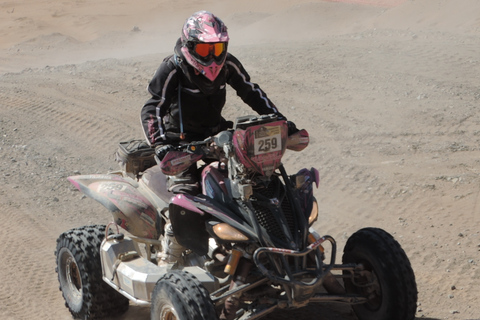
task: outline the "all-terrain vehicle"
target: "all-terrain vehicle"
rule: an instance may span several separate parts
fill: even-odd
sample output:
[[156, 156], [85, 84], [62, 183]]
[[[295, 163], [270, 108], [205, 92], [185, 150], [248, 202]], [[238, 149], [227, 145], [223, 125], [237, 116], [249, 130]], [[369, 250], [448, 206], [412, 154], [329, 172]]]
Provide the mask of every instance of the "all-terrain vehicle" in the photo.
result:
[[[79, 227], [61, 234], [57, 241], [56, 256], [58, 279], [67, 307], [75, 318], [90, 319], [106, 317], [125, 312], [130, 302], [151, 307], [151, 319], [258, 319], [276, 310], [301, 308], [313, 303], [336, 302], [351, 305], [359, 320], [414, 320], [417, 296], [415, 278], [409, 260], [397, 241], [387, 232], [377, 228], [365, 228], [354, 233], [348, 240], [343, 251], [342, 265], [336, 263], [337, 246], [333, 236], [318, 234], [312, 227], [318, 216], [318, 205], [312, 189], [319, 184], [319, 172], [313, 168], [301, 170], [294, 174], [288, 175], [281, 161], [286, 150], [301, 151], [309, 144], [308, 134], [304, 129], [288, 136], [287, 122], [272, 115], [239, 117], [233, 127], [203, 141], [179, 145], [160, 161], [153, 149], [135, 141], [120, 144], [122, 170], [106, 174], [73, 176], [68, 178], [80, 191], [99, 202], [112, 212], [113, 220], [110, 224]], [[166, 186], [167, 177], [176, 175], [196, 163], [201, 170], [202, 193], [197, 195], [170, 193]], [[187, 248], [175, 264], [159, 264], [166, 224], [171, 224], [179, 244]]]

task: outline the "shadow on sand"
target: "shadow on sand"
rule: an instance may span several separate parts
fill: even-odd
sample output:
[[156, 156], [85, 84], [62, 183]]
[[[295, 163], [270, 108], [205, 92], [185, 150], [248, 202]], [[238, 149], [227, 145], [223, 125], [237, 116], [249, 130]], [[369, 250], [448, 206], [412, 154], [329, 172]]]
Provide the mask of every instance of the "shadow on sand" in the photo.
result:
[[[301, 309], [295, 310], [277, 310], [261, 319], [270, 320], [311, 319], [314, 314], [316, 320], [358, 320], [349, 305], [345, 305], [330, 303], [321, 304], [311, 305]], [[129, 311], [121, 317], [115, 319], [128, 320], [150, 320], [150, 307], [144, 307], [131, 305]], [[417, 317], [416, 320], [439, 320], [441, 319], [435, 318]]]

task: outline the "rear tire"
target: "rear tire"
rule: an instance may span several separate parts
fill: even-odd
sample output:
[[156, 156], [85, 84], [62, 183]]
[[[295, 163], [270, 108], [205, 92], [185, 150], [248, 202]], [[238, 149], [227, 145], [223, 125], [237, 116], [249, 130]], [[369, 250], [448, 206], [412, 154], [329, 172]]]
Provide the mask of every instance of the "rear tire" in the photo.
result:
[[57, 245], [55, 253], [57, 266], [56, 269], [60, 286], [59, 287], [65, 300], [65, 305], [70, 311], [74, 318], [89, 319], [96, 319], [119, 314], [126, 312], [129, 306], [129, 300], [115, 290], [103, 281], [100, 257], [100, 246], [105, 234], [105, 226], [100, 225], [82, 227], [70, 230], [60, 235], [57, 241]]
[[[398, 242], [388, 233], [381, 229], [375, 228], [366, 228], [358, 231], [349, 238], [344, 249], [343, 264], [353, 263], [363, 265], [365, 271], [360, 274], [356, 274], [355, 281], [350, 278], [345, 278], [345, 288], [347, 292], [365, 296], [369, 299], [366, 303], [352, 306], [359, 320], [411, 320], [415, 318], [417, 298], [417, 290], [414, 273], [408, 258]], [[345, 276], [350, 273], [344, 272]], [[372, 282], [372, 285], [365, 285]]]
[[155, 287], [152, 295], [151, 314], [151, 320], [213, 320], [218, 319], [216, 313], [215, 309], [208, 292], [200, 282], [192, 275], [184, 271], [171, 271], [159, 279]]

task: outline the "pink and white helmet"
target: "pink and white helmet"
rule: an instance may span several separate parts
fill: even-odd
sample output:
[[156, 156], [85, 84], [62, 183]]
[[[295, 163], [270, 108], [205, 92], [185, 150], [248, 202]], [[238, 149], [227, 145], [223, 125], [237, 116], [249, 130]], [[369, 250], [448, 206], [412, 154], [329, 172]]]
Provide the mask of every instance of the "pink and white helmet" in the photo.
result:
[[200, 11], [195, 13], [187, 19], [183, 27], [181, 36], [182, 46], [181, 50], [187, 62], [200, 73], [213, 82], [220, 72], [225, 62], [227, 51], [227, 47], [229, 39], [227, 28], [223, 22], [211, 13], [206, 11]]

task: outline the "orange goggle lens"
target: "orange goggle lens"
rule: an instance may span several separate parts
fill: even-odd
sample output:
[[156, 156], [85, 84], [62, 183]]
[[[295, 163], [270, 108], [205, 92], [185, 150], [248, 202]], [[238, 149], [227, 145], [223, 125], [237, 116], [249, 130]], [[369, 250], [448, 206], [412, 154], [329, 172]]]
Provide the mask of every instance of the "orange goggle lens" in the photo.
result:
[[199, 56], [203, 57], [207, 57], [211, 52], [217, 57], [221, 55], [224, 52], [225, 48], [225, 43], [199, 43], [195, 45], [195, 51]]

